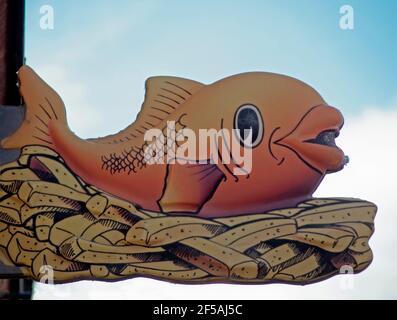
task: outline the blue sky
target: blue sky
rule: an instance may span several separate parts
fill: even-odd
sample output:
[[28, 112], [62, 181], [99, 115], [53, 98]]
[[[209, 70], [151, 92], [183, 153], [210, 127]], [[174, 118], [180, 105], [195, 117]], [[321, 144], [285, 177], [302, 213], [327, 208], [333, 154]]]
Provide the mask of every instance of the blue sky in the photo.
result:
[[[314, 86], [330, 104], [339, 108], [346, 117], [346, 124], [337, 142], [350, 156], [351, 162], [343, 171], [327, 176], [315, 196], [348, 196], [367, 199], [377, 204], [379, 209], [376, 219], [376, 231], [371, 242], [375, 257], [369, 269], [354, 277], [355, 285], [353, 290], [342, 290], [338, 277], [304, 288], [278, 285], [266, 286], [181, 286], [145, 279], [130, 280], [116, 284], [103, 284], [87, 282], [52, 287], [38, 286], [38, 297], [56, 297], [55, 289], [73, 298], [195, 298], [271, 298], [327, 298], [346, 299], [369, 298], [396, 298], [397, 258], [394, 254], [397, 241], [395, 229], [397, 225], [395, 191], [397, 150], [393, 147], [397, 130], [397, 0], [351, 0], [335, 1], [305, 0], [216, 0], [185, 1], [169, 0], [114, 1], [106, 0], [85, 1], [71, 0], [27, 0], [26, 29], [26, 61], [57, 90], [65, 101], [70, 127], [81, 137], [100, 136], [118, 131], [131, 123], [140, 109], [144, 94], [144, 80], [150, 76], [161, 75], [182, 76], [206, 83], [211, 83], [223, 77], [246, 71], [270, 71], [294, 76]], [[340, 30], [339, 25], [339, 8], [346, 3], [354, 8], [355, 30]], [[40, 6], [49, 4], [55, 9], [55, 30], [40, 30]]]
[[[232, 74], [256, 70], [283, 73], [296, 77], [314, 86], [330, 104], [339, 107], [347, 117], [355, 114], [368, 106], [390, 106], [397, 96], [397, 48], [396, 37], [397, 21], [394, 17], [397, 11], [397, 1], [317, 1], [313, 0], [249, 1], [228, 0], [210, 1], [166, 1], [158, 0], [132, 1], [120, 0], [116, 2], [107, 0], [90, 1], [28, 0], [26, 24], [26, 62], [40, 71], [42, 65], [62, 66], [67, 74], [65, 81], [81, 87], [87, 100], [87, 105], [101, 114], [102, 122], [111, 118], [114, 125], [102, 126], [100, 134], [110, 133], [129, 124], [139, 110], [143, 97], [144, 79], [154, 75], [172, 75], [181, 76], [208, 83]], [[39, 28], [40, 6], [49, 4], [55, 9], [55, 28], [49, 32]], [[347, 3], [354, 8], [355, 30], [343, 30], [339, 28], [340, 6]], [[66, 92], [62, 95], [65, 100], [71, 99]], [[63, 88], [54, 87], [62, 93]], [[91, 133], [83, 130], [82, 135]]]

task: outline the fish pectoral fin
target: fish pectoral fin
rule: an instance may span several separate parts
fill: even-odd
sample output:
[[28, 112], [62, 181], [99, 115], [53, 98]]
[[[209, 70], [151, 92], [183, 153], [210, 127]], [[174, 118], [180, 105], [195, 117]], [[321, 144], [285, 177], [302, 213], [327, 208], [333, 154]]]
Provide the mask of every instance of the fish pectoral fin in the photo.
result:
[[215, 164], [208, 163], [204, 164], [194, 163], [196, 164], [180, 164], [176, 163], [167, 165], [167, 174], [165, 180], [165, 185], [163, 193], [158, 203], [163, 212], [196, 213], [198, 213], [203, 205], [211, 198], [220, 183], [224, 177], [224, 174], [219, 170]]

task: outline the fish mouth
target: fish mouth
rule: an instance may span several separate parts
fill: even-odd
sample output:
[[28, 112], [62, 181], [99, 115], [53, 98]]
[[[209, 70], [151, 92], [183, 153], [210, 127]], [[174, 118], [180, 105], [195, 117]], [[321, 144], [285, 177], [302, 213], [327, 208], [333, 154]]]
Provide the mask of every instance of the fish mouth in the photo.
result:
[[336, 130], [327, 130], [323, 131], [317, 135], [314, 139], [309, 139], [303, 142], [317, 144], [330, 147], [338, 148], [336, 144], [335, 140], [339, 135], [339, 129]]
[[337, 145], [335, 140], [339, 135], [341, 129], [344, 123], [344, 119], [340, 111], [333, 107], [322, 104], [314, 107], [304, 114], [293, 130], [281, 138], [274, 141], [273, 144], [289, 149], [294, 153], [308, 166], [322, 175], [329, 173], [336, 172], [342, 169], [348, 163], [348, 158], [344, 153]]

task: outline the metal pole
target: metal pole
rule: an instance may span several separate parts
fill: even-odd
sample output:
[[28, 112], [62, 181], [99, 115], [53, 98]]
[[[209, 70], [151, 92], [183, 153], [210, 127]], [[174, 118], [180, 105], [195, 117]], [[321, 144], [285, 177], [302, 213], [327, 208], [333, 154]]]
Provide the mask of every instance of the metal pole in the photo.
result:
[[[0, 139], [9, 135], [18, 128], [21, 123], [24, 116], [24, 109], [19, 107], [21, 100], [16, 84], [17, 80], [16, 72], [21, 67], [24, 62], [24, 22], [25, 0], [0, 0], [0, 124]], [[18, 158], [19, 150], [8, 151], [0, 149], [0, 165]]]
[[0, 0], [0, 105], [20, 105], [20, 99], [16, 85], [17, 79], [16, 72], [22, 65], [24, 61], [24, 9], [25, 5], [24, 0]]
[[[19, 126], [23, 117], [23, 108], [19, 106], [21, 101], [16, 83], [17, 83], [16, 71], [24, 64], [24, 24], [25, 0], [0, 0], [0, 139], [8, 135]], [[25, 299], [31, 297], [31, 281], [23, 279], [8, 280], [8, 286], [4, 282], [2, 287], [8, 287], [10, 298]], [[6, 278], [10, 279], [23, 276], [18, 268], [5, 266], [0, 264], [0, 278]], [[0, 164], [9, 160], [15, 157], [16, 151], [10, 151], [0, 150]]]

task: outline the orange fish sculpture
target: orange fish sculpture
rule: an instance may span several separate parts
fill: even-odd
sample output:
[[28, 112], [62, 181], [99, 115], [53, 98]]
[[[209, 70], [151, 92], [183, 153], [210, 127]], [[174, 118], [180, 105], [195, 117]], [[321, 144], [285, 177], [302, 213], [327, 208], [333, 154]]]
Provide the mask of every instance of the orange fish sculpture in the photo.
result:
[[1, 141], [1, 147], [9, 149], [21, 149], [19, 158], [0, 165], [0, 279], [3, 275], [3, 264], [11, 268], [14, 275], [31, 277], [37, 280], [49, 279], [46, 270], [52, 270], [53, 281], [64, 282], [86, 279], [95, 280], [119, 280], [139, 276], [151, 277], [174, 282], [195, 282], [261, 283], [278, 282], [304, 284], [322, 280], [347, 271], [361, 272], [372, 262], [372, 252], [368, 243], [374, 229], [375, 205], [367, 201], [349, 198], [311, 198], [314, 192], [326, 174], [342, 169], [348, 159], [334, 143], [344, 122], [341, 113], [327, 104], [314, 89], [300, 81], [283, 75], [260, 72], [246, 73], [232, 76], [208, 85], [176, 77], [155, 77], [147, 79], [145, 100], [135, 122], [119, 133], [105, 137], [85, 140], [78, 137], [68, 128], [64, 104], [58, 94], [43, 81], [31, 68], [24, 66], [18, 71], [19, 85], [25, 108], [12, 108], [25, 111], [24, 120], [16, 131]]
[[[310, 198], [326, 174], [341, 170], [347, 161], [347, 157], [334, 143], [343, 124], [343, 118], [340, 112], [327, 104], [317, 91], [308, 85], [296, 79], [283, 75], [261, 72], [243, 73], [226, 78], [209, 85], [177, 77], [152, 77], [147, 80], [145, 100], [135, 122], [119, 133], [101, 138], [84, 140], [76, 136], [68, 127], [64, 105], [59, 95], [49, 86], [28, 66], [23, 66], [18, 72], [20, 92], [26, 105], [25, 119], [21, 127], [11, 136], [1, 141], [2, 147], [7, 149], [39, 144], [55, 150], [72, 170], [85, 181], [111, 194], [134, 203], [143, 209], [172, 214], [188, 214], [203, 217], [222, 217], [253, 213], [294, 206], [305, 199]], [[161, 143], [170, 139], [168, 128], [168, 124], [174, 122], [176, 129], [188, 129], [198, 136], [201, 129], [213, 129], [217, 132], [231, 131], [229, 141], [218, 142], [219, 135], [210, 136], [210, 141], [216, 148], [207, 148], [197, 156], [188, 158], [188, 163], [168, 162], [149, 164], [148, 154], [170, 154], [170, 146]], [[232, 147], [237, 145], [239, 153], [249, 152], [252, 156], [252, 163], [247, 171], [232, 151]], [[150, 144], [145, 137], [147, 132], [154, 129], [163, 134], [161, 139]], [[229, 161], [224, 161], [225, 155], [229, 156]], [[219, 161], [212, 161], [215, 155]], [[174, 145], [179, 146], [180, 142], [176, 141]], [[32, 161], [31, 166], [39, 165]]]

